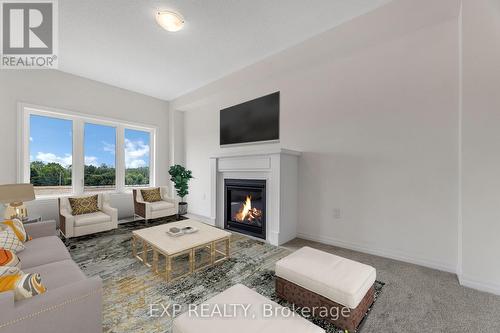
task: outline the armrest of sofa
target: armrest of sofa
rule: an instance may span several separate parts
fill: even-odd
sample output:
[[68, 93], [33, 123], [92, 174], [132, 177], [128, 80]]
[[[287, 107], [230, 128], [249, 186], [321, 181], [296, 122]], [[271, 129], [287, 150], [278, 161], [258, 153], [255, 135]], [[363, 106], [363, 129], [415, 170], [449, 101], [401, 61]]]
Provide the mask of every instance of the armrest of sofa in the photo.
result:
[[168, 187], [164, 186], [160, 187], [160, 189], [163, 202], [164, 201], [172, 203], [177, 207], [179, 202], [179, 200], [175, 198], [170, 198], [169, 195], [168, 191]]
[[145, 205], [150, 203], [140, 199], [135, 199], [137, 200], [134, 202]]
[[115, 208], [111, 207], [108, 203], [104, 203], [102, 206], [102, 212], [110, 216], [113, 224], [114, 223], [117, 224], [118, 218], [118, 210]]
[[72, 237], [74, 233], [74, 216], [66, 209], [61, 207], [60, 212], [60, 220], [61, 218], [60, 224], [60, 228], [65, 237]]
[[165, 201], [171, 203], [175, 205], [175, 207], [178, 207], [179, 201], [178, 199], [175, 199], [167, 197], [163, 197], [163, 201]]
[[38, 238], [51, 236], [55, 236], [57, 232], [56, 227], [56, 221], [52, 220], [47, 220], [49, 221], [34, 222], [34, 223], [25, 224], [24, 227], [28, 235], [32, 237], [33, 238]]
[[133, 193], [134, 209], [134, 214], [142, 217], [146, 219], [147, 217], [147, 208], [146, 204], [143, 200], [139, 199], [142, 198], [139, 193], [139, 189], [132, 189]]
[[137, 200], [137, 205], [143, 207], [145, 213], [151, 212], [151, 204], [152, 203], [141, 200]]
[[24, 332], [35, 331], [35, 327], [41, 332], [50, 331], [50, 328], [54, 328], [54, 322], [63, 327], [72, 327], [73, 332], [96, 332], [102, 330], [102, 280], [98, 277], [93, 277], [56, 288], [47, 290], [44, 294], [34, 296], [28, 299], [16, 301], [14, 306], [7, 308], [2, 308], [0, 312], [0, 328], [9, 329], [16, 332]]

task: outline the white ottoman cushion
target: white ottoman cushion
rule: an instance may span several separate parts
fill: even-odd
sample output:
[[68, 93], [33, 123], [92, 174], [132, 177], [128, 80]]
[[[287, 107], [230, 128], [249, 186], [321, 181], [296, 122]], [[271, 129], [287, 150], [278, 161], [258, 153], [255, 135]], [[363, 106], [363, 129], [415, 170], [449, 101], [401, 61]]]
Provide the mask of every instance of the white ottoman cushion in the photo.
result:
[[[292, 316], [282, 316], [280, 310], [278, 316], [266, 317], [264, 311], [264, 304], [269, 304], [274, 309], [283, 309], [283, 307], [239, 283], [203, 303], [210, 305], [212, 310], [217, 305], [220, 310], [225, 303], [229, 305], [236, 304], [251, 305], [245, 317], [243, 309], [235, 316], [229, 317], [217, 316], [209, 318], [202, 318], [193, 315], [188, 311], [173, 320], [173, 333], [257, 333], [275, 333], [279, 332], [294, 333], [324, 333], [324, 330], [296, 314]], [[200, 305], [196, 307], [200, 310]]]
[[276, 263], [276, 275], [282, 278], [349, 308], [354, 309], [357, 307], [376, 280], [376, 271], [373, 267], [328, 253], [308, 247], [303, 247], [290, 255], [282, 259]]

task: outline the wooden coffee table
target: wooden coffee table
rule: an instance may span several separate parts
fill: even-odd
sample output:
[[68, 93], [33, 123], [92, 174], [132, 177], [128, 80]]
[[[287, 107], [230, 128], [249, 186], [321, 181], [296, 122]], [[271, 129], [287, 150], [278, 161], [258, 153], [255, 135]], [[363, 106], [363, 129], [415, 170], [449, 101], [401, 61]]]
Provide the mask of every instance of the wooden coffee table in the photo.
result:
[[[167, 282], [173, 281], [186, 276], [194, 272], [216, 264], [229, 258], [230, 256], [229, 250], [231, 233], [208, 225], [198, 221], [190, 219], [186, 220], [138, 230], [132, 232], [132, 255], [148, 266], [152, 268], [153, 273], [163, 276]], [[189, 258], [189, 268], [186, 274], [172, 278], [172, 259], [179, 256], [188, 254]], [[208, 264], [201, 267], [196, 267], [196, 251], [207, 248], [210, 252], [210, 259]], [[187, 226], [198, 229], [197, 232], [176, 237], [172, 237], [165, 232], [174, 227], [182, 228]], [[159, 270], [160, 255], [165, 257], [165, 269], [163, 273]], [[216, 246], [224, 242], [224, 251], [218, 250]], [[152, 260], [151, 265], [148, 261], [148, 253], [152, 251]], [[217, 255], [222, 255], [222, 258], [217, 259]], [[137, 250], [138, 245], [141, 248]]]

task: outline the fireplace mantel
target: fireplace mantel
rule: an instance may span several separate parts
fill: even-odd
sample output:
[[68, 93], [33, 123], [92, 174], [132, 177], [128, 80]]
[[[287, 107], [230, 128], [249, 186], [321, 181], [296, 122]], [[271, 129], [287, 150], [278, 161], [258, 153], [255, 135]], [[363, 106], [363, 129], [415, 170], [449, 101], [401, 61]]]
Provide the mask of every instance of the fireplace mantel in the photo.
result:
[[286, 149], [272, 148], [258, 151], [233, 152], [215, 155], [210, 158], [211, 178], [210, 186], [211, 214], [210, 219], [212, 224], [220, 228], [224, 228], [224, 179], [228, 178], [237, 179], [257, 179], [266, 180], [266, 206], [267, 210], [266, 241], [274, 245], [280, 245], [296, 237], [298, 218], [297, 214], [298, 198], [298, 163], [301, 153], [296, 151]]
[[301, 156], [302, 153], [298, 151], [288, 149], [278, 148], [270, 148], [262, 150], [252, 151], [252, 150], [241, 152], [231, 152], [215, 154], [210, 157], [212, 159], [238, 157], [253, 156], [272, 155], [277, 154], [297, 156]]

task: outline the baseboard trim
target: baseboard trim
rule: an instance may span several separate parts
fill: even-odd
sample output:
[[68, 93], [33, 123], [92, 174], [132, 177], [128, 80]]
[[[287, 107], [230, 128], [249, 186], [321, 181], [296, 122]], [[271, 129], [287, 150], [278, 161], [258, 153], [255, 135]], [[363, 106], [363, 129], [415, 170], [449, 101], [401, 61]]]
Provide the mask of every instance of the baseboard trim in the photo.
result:
[[298, 232], [297, 237], [343, 248], [351, 250], [387, 258], [434, 269], [446, 272], [456, 274], [456, 267], [438, 262], [432, 261], [426, 259], [418, 258], [412, 256], [404, 253], [397, 253], [392, 251], [370, 248], [369, 247], [341, 240], [326, 236], [319, 236]]
[[480, 291], [489, 293], [497, 295], [500, 295], [500, 285], [496, 284], [481, 282], [466, 276], [465, 277], [463, 274], [458, 276], [460, 285], [464, 287], [475, 289]]
[[215, 226], [215, 220], [210, 218], [210, 217], [205, 216], [191, 213], [188, 212], [185, 216], [189, 218], [195, 219], [206, 223], [211, 225]]

